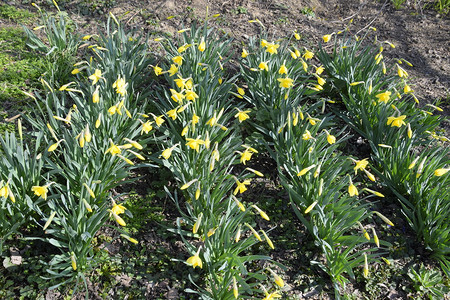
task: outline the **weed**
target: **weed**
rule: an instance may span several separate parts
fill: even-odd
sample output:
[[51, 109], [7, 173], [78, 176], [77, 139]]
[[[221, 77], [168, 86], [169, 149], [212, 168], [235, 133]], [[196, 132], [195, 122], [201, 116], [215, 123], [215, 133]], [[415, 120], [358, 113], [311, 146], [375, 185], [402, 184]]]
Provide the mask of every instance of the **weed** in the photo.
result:
[[246, 14], [248, 13], [248, 9], [247, 8], [242, 6], [238, 6], [237, 8], [232, 10], [232, 13], [236, 15], [242, 14]]
[[415, 290], [416, 290], [420, 297], [428, 296], [431, 299], [442, 299], [449, 289], [443, 283], [443, 278], [441, 274], [438, 270], [427, 270], [422, 264], [417, 272], [415, 268], [409, 268], [408, 275], [413, 282]]
[[407, 0], [392, 0], [392, 3], [395, 9], [397, 9], [397, 10], [402, 8], [403, 3], [407, 2], [405, 1]]
[[302, 7], [300, 11], [301, 13], [309, 18], [315, 18], [315, 13], [313, 9], [309, 7]]

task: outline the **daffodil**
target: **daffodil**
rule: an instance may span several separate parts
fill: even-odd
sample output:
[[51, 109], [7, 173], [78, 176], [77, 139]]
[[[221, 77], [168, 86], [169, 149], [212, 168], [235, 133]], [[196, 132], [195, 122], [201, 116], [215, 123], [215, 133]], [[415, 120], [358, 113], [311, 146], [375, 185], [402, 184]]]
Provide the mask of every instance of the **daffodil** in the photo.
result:
[[287, 77], [285, 78], [280, 78], [276, 79], [280, 82], [280, 87], [285, 88], [290, 88], [293, 84], [293, 79]]
[[366, 279], [367, 278], [369, 274], [368, 264], [367, 255], [368, 254], [364, 253], [364, 260], [363, 275]]
[[0, 197], [6, 198], [8, 195], [8, 184], [5, 184], [4, 186], [0, 188]]
[[305, 130], [305, 132], [302, 136], [303, 141], [304, 140], [308, 140], [313, 139], [313, 138], [309, 130]]
[[442, 176], [445, 175], [449, 170], [450, 172], [450, 168], [439, 168], [441, 169], [437, 169], [434, 171], [434, 175], [440, 177], [438, 176]]
[[92, 85], [95, 85], [99, 80], [100, 79], [102, 78], [102, 74], [101, 70], [98, 69], [97, 68], [93, 74], [89, 76], [89, 79], [92, 80]]
[[125, 207], [121, 204], [117, 204], [114, 202], [113, 201], [113, 206], [111, 210], [114, 213], [118, 215], [123, 214], [125, 212], [126, 208], [127, 207]]
[[117, 155], [115, 154], [120, 154], [121, 152], [121, 150], [119, 146], [115, 145], [112, 141], [113, 140], [110, 140], [110, 144], [111, 144], [110, 148], [107, 149], [105, 153], [105, 154], [109, 153], [113, 156]]
[[118, 224], [122, 226], [126, 226], [126, 224], [124, 220], [118, 215], [112, 211], [111, 212], [111, 213], [114, 218]]
[[50, 152], [51, 152], [55, 151], [59, 144], [63, 141], [65, 140], [63, 139], [60, 140], [50, 146], [49, 147], [47, 151]]
[[48, 187], [53, 183], [50, 183], [44, 186], [33, 186], [31, 189], [34, 193], [37, 196], [41, 197], [45, 200], [47, 199]]
[[380, 93], [375, 96], [377, 97], [379, 102], [382, 102], [387, 103], [390, 99], [390, 97], [392, 93], [389, 91], [385, 91], [387, 92]]
[[195, 223], [194, 224], [192, 231], [195, 235], [196, 234], [201, 224], [203, 214], [201, 212]]
[[169, 110], [167, 113], [168, 116], [174, 120], [177, 118], [177, 109], [171, 109], [173, 110]]
[[255, 205], [250, 205], [256, 210], [257, 210], [261, 217], [266, 220], [269, 221], [270, 219], [266, 213], [258, 207]]
[[202, 248], [199, 248], [196, 253], [196, 254], [192, 256], [187, 259], [186, 263], [190, 265], [195, 269], [198, 266], [200, 269], [203, 266], [201, 258], [199, 257], [200, 249]]
[[238, 111], [238, 113], [233, 117], [238, 118], [238, 119], [240, 123], [244, 121], [249, 118], [248, 112], [249, 114], [250, 110], [241, 111], [240, 109], [236, 108]]
[[356, 175], [358, 170], [362, 170], [366, 168], [367, 167], [369, 163], [367, 158], [360, 160], [355, 160], [351, 158], [351, 159], [355, 164], [354, 170]]
[[278, 49], [280, 45], [279, 44], [271, 43], [267, 43], [266, 48], [266, 52], [271, 53], [269, 54], [274, 54], [278, 53], [277, 50]]
[[153, 67], [155, 75], [158, 76], [162, 74], [163, 70], [163, 69], [158, 66], [155, 66]]
[[374, 211], [374, 213], [378, 216], [387, 224], [391, 226], [394, 226], [394, 223], [389, 220], [389, 219], [379, 212], [378, 211]]
[[171, 65], [168, 71], [169, 72], [169, 76], [173, 76], [178, 73], [178, 68], [175, 64], [171, 64]]
[[406, 94], [411, 93], [414, 91], [408, 86], [410, 85], [405, 84], [404, 89], [404, 93]]
[[320, 67], [316, 67], [315, 74], [320, 75], [323, 73], [324, 69], [324, 67], [322, 66], [318, 66]]
[[249, 54], [245, 48], [241, 50], [243, 51], [242, 52], [241, 56], [242, 58], [246, 58]]
[[116, 89], [116, 93], [120, 94], [121, 96], [125, 96], [127, 92], [127, 89], [128, 83], [126, 83], [125, 79], [124, 79], [119, 76], [117, 80], [114, 82], [112, 87]]
[[355, 185], [354, 184], [350, 184], [348, 188], [348, 192], [351, 197], [352, 197], [359, 194], [357, 189]]
[[234, 200], [237, 206], [238, 206], [241, 211], [245, 212], [246, 210], [243, 204], [233, 195], [232, 196], [232, 197]]
[[190, 147], [190, 148], [195, 150], [195, 151], [199, 152], [199, 149], [200, 145], [204, 145], [205, 143], [202, 139], [196, 138], [198, 139], [188, 138], [185, 140], [187, 141], [186, 146]]
[[308, 206], [304, 212], [306, 214], [307, 214], [317, 205], [318, 201], [314, 201], [310, 206]]
[[269, 70], [268, 66], [266, 62], [261, 62], [258, 67], [262, 70], [268, 71]]
[[77, 265], [76, 258], [74, 252], [71, 252], [70, 259], [71, 257], [71, 262], [72, 268], [75, 272], [77, 269]]
[[129, 236], [125, 234], [120, 234], [120, 236], [121, 236], [129, 241], [134, 244], [138, 244], [139, 243], [136, 239], [132, 238]]
[[307, 59], [305, 60], [312, 59], [314, 57], [314, 53], [310, 51], [305, 48], [305, 53], [303, 54], [303, 58]]
[[262, 241], [261, 237], [258, 233], [252, 226], [247, 223], [244, 223], [244, 225], [248, 227], [252, 232], [255, 237], [260, 241]]
[[332, 36], [332, 34], [328, 34], [323, 36], [322, 35], [322, 40], [323, 38], [324, 43], [328, 43], [330, 40]]
[[183, 57], [181, 56], [176, 56], [172, 58], [172, 61], [176, 64], [180, 66], [182, 65]]
[[198, 94], [196, 93], [192, 90], [186, 90], [185, 93], [185, 99], [190, 101], [194, 101], [198, 98], [199, 98]]
[[206, 44], [203, 36], [201, 40], [201, 41], [198, 47], [198, 49], [200, 52], [204, 52], [206, 48]]
[[387, 125], [391, 125], [391, 127], [397, 126], [395, 127], [401, 127], [402, 125], [406, 125], [406, 122], [405, 124], [404, 120], [406, 117], [406, 115], [400, 115], [402, 116], [394, 117], [395, 116], [388, 117], [387, 124]]
[[238, 300], [239, 292], [237, 285], [236, 279], [233, 275], [233, 294], [236, 300], [237, 298]]
[[288, 71], [287, 66], [286, 68], [285, 63], [283, 63], [278, 72], [280, 75], [285, 74], [287, 75]]
[[173, 146], [164, 150], [163, 151], [161, 154], [162, 157], [166, 159], [169, 159], [171, 155], [173, 150], [176, 146], [176, 145]]
[[157, 116], [153, 115], [154, 120], [157, 126], [159, 127], [166, 121], [163, 119], [163, 115]]
[[403, 76], [404, 78], [408, 77], [408, 73], [402, 68], [397, 64], [396, 63], [398, 76], [402, 78]]
[[269, 268], [268, 269], [270, 273], [271, 273], [274, 278], [275, 283], [278, 287], [283, 288], [284, 286], [284, 282], [281, 277], [274, 272], [274, 271]]
[[327, 141], [330, 145], [335, 143], [336, 141], [336, 137], [333, 135], [332, 135], [327, 131], [326, 130], [327, 136]]
[[233, 195], [236, 195], [238, 192], [241, 193], [245, 192], [247, 190], [246, 185], [250, 185], [251, 182], [250, 179], [246, 179], [242, 182], [240, 182], [240, 181], [236, 179], [235, 178], [237, 187], [235, 189], [233, 193]]
[[143, 134], [144, 131], [147, 135], [153, 128], [153, 125], [152, 127], [153, 122], [149, 121], [145, 121], [147, 122], [142, 122], [141, 134]]
[[173, 89], [170, 89], [170, 91], [172, 94], [171, 99], [175, 102], [182, 104], [183, 100], [185, 97], [185, 95]]
[[314, 164], [310, 166], [302, 169], [302, 170], [297, 173], [298, 178], [299, 177], [304, 175], [310, 171], [308, 170], [310, 170], [316, 167], [316, 164]]
[[350, 186], [349, 184], [348, 191], [349, 195], [352, 197], [356, 195], [359, 195], [358, 191], [356, 187], [353, 183], [351, 178], [349, 175]]

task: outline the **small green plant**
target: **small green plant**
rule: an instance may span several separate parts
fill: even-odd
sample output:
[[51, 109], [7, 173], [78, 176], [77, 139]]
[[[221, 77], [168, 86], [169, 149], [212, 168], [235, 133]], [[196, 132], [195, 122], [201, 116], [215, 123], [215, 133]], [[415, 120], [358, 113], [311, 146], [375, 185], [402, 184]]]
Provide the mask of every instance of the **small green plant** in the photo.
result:
[[246, 14], [248, 13], [248, 9], [247, 8], [242, 6], [238, 6], [236, 9], [232, 10], [233, 13], [237, 15], [242, 14]]
[[450, 11], [450, 0], [437, 0], [435, 4], [435, 8], [439, 13], [447, 15]]
[[304, 6], [306, 7], [302, 7], [300, 11], [301, 13], [309, 18], [315, 18], [315, 13], [314, 9]]
[[441, 273], [437, 270], [430, 270], [421, 265], [418, 271], [414, 268], [410, 268], [407, 274], [410, 278], [414, 284], [414, 287], [420, 297], [424, 297], [426, 296], [430, 299], [443, 299], [448, 292], [449, 291], [448, 287], [444, 285], [443, 280]]
[[392, 0], [392, 3], [395, 9], [397, 9], [397, 10], [402, 8], [403, 3], [407, 2], [405, 1], [407, 0]]

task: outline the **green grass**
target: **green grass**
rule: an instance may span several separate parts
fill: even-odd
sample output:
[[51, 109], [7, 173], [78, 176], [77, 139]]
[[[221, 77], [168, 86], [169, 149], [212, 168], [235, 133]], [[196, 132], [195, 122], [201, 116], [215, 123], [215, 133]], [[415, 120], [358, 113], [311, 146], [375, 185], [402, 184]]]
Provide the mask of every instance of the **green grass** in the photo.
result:
[[32, 24], [36, 16], [32, 13], [26, 10], [17, 8], [13, 6], [5, 4], [0, 4], [0, 18], [3, 19], [19, 24]]
[[17, 109], [19, 105], [22, 110], [22, 103], [27, 97], [21, 92], [31, 90], [36, 84], [41, 74], [43, 66], [43, 59], [38, 56], [27, 48], [26, 43], [26, 37], [22, 29], [17, 27], [6, 27], [0, 29], [0, 64], [2, 67], [0, 70], [0, 103], [5, 106], [12, 107]]

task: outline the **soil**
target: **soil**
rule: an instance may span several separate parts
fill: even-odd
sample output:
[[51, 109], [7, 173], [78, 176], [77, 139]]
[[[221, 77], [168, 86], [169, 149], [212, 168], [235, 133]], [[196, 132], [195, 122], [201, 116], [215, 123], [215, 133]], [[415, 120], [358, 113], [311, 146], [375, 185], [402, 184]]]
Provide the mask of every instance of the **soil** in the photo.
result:
[[[406, 1], [402, 9], [396, 11], [390, 1], [361, 0], [357, 1], [336, 0], [189, 0], [116, 0], [114, 6], [108, 10], [122, 19], [122, 23], [147, 33], [153, 38], [165, 33], [174, 33], [178, 30], [189, 26], [190, 22], [204, 20], [206, 15], [221, 14], [210, 24], [227, 33], [236, 40], [236, 44], [247, 43], [249, 39], [261, 32], [261, 26], [247, 21], [257, 19], [266, 27], [268, 34], [275, 39], [295, 31], [301, 34], [307, 48], [316, 45], [323, 35], [342, 30], [352, 21], [350, 29], [353, 34], [361, 35], [371, 26], [377, 28], [375, 33], [380, 41], [387, 40], [395, 45], [395, 49], [387, 49], [383, 54], [388, 59], [404, 58], [414, 66], [401, 65], [409, 72], [410, 84], [422, 105], [440, 100], [444, 115], [448, 116], [450, 112], [450, 16], [441, 15], [430, 7], [414, 7], [415, 1]], [[280, 249], [274, 256], [275, 260], [291, 267], [285, 273], [290, 277], [285, 281], [291, 286], [290, 297], [294, 295], [299, 299], [328, 299], [329, 296], [314, 288], [324, 283], [308, 282], [308, 278], [302, 278], [302, 273], [319, 272], [309, 270], [308, 262], [314, 255], [314, 250], [308, 257], [294, 252], [300, 241], [293, 238], [291, 249]], [[61, 9], [68, 11], [71, 18], [77, 23], [80, 33], [85, 34], [93, 33], [102, 21], [107, 18], [107, 14], [82, 15], [80, 6], [88, 1], [78, 0], [76, 1], [59, 1]], [[152, 299], [159, 297], [166, 299], [177, 299], [182, 291], [176, 289], [177, 279], [155, 283], [144, 276], [137, 285], [140, 289], [147, 290], [144, 294]], [[160, 246], [165, 248], [167, 256], [178, 257], [182, 251], [182, 245], [171, 245], [159, 237], [159, 231], [151, 229], [144, 233], [143, 239], [150, 251]], [[296, 220], [294, 216], [280, 220], [280, 227], [276, 229], [276, 236], [282, 237], [294, 227], [300, 233], [305, 230], [298, 224], [285, 223], [287, 219]], [[261, 182], [266, 194], [264, 198], [281, 198], [282, 205], [289, 205], [286, 195], [273, 187], [267, 193], [267, 185], [273, 184], [271, 180], [267, 182]], [[118, 286], [111, 290], [109, 296], [114, 297], [114, 292], [130, 285], [130, 279], [124, 274], [115, 279]], [[407, 298], [404, 292], [388, 290], [384, 297], [391, 299]], [[89, 284], [93, 299], [100, 298], [98, 289]], [[59, 299], [60, 295], [49, 292], [46, 299]], [[30, 6], [19, 5], [15, 2], [8, 3], [32, 10]], [[257, 185], [252, 195], [257, 195], [261, 193]], [[8, 22], [0, 19], [0, 26], [8, 26]], [[292, 210], [285, 210], [282, 214], [291, 214]], [[359, 297], [357, 287], [351, 287]], [[426, 1], [418, 1], [423, 5]], [[174, 220], [175, 216], [167, 216]], [[34, 1], [40, 5], [40, 1]]]

